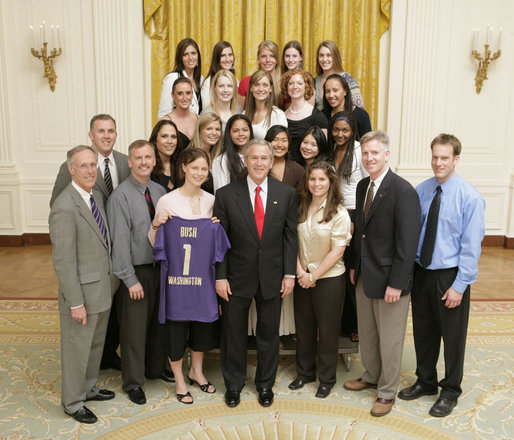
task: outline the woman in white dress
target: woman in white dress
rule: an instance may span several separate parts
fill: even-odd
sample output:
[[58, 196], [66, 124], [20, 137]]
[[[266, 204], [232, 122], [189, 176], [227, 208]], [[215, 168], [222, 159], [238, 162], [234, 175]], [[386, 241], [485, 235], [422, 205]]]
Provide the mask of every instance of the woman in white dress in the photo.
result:
[[287, 127], [287, 119], [283, 111], [273, 104], [275, 101], [275, 94], [273, 86], [273, 81], [269, 73], [261, 70], [254, 73], [251, 77], [249, 85], [249, 91], [246, 102], [246, 105], [244, 113], [251, 121], [255, 138], [264, 139], [268, 129], [275, 125], [282, 125]]
[[198, 45], [192, 38], [185, 38], [178, 43], [175, 56], [175, 64], [172, 72], [168, 73], [163, 80], [158, 115], [159, 120], [174, 109], [174, 102], [171, 95], [173, 84], [179, 77], [184, 76], [191, 80], [194, 95], [189, 109], [194, 113], [199, 114], [202, 108], [201, 103], [200, 88], [203, 82], [203, 77], [201, 74], [201, 57]]

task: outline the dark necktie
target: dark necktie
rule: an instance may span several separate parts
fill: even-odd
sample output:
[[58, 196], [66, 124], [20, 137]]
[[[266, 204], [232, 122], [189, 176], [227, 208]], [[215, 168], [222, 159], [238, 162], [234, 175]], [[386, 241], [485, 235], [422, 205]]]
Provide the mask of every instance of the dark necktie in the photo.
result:
[[148, 209], [148, 210], [151, 220], [153, 220], [155, 215], [155, 209], [148, 187], [146, 187], [145, 193], [145, 197]]
[[435, 195], [431, 203], [428, 214], [424, 239], [421, 250], [420, 258], [420, 262], [423, 267], [427, 267], [431, 264], [435, 243], [437, 233], [438, 217], [440, 207], [441, 191], [441, 187], [437, 186]]
[[97, 223], [102, 234], [106, 244], [108, 244], [107, 234], [104, 222], [101, 215], [97, 205], [94, 199], [93, 195], [90, 196], [90, 201], [92, 213]]
[[256, 224], [259, 236], [259, 238], [262, 238], [263, 227], [265, 214], [262, 200], [260, 196], [261, 187], [257, 186], [256, 190], [254, 208], [254, 212]]
[[368, 189], [364, 207], [364, 222], [366, 222], [370, 211], [374, 196], [374, 182], [372, 181]]
[[109, 195], [112, 193], [113, 189], [112, 177], [109, 168], [110, 159], [109, 158], [105, 158], [104, 179]]

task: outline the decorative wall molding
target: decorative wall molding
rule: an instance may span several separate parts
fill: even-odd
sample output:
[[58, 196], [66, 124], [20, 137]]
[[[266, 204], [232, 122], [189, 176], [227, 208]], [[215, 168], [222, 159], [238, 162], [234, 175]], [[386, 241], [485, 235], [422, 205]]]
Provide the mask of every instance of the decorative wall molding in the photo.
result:
[[[13, 160], [11, 137], [9, 124], [10, 118], [8, 117], [9, 111], [9, 106], [8, 85], [6, 75], [6, 59], [5, 48], [3, 44], [0, 44], [0, 164], [8, 163], [12, 163], [14, 159]], [[0, 41], [7, 41], [6, 28], [3, 24], [4, 22], [3, 10], [0, 7]]]

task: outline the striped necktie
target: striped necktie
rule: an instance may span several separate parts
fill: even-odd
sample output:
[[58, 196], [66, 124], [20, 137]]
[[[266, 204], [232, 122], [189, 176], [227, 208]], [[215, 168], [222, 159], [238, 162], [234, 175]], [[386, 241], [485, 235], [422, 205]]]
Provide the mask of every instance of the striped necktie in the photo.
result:
[[108, 242], [106, 228], [99, 210], [97, 205], [92, 194], [91, 193], [90, 200], [92, 213], [95, 219], [104, 238], [106, 244], [108, 245]]
[[148, 187], [146, 187], [145, 193], [145, 197], [148, 209], [148, 210], [151, 220], [153, 220], [155, 215], [155, 209]]
[[105, 158], [104, 179], [109, 195], [112, 193], [113, 189], [112, 177], [109, 168], [110, 159], [109, 158]]

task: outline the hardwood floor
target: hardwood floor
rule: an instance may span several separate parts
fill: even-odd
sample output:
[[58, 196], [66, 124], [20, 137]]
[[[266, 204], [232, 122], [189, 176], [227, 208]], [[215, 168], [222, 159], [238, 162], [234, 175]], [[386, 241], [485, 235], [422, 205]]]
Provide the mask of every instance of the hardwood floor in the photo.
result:
[[[52, 263], [51, 246], [44, 245], [42, 246], [5, 247], [0, 247], [0, 298], [57, 298], [57, 279], [54, 272]], [[514, 250], [496, 247], [483, 247], [479, 267], [478, 281], [472, 286], [472, 300], [514, 300]]]

